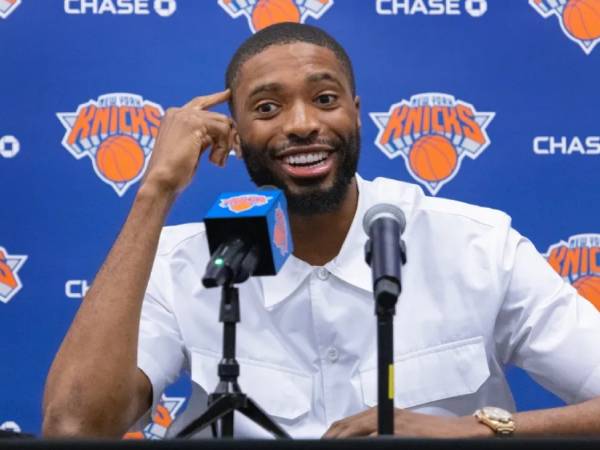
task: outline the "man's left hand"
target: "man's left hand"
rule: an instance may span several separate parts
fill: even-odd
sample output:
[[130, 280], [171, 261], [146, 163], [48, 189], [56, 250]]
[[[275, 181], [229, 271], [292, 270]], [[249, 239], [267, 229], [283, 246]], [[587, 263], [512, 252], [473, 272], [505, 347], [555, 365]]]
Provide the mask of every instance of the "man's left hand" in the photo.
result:
[[[485, 425], [479, 423], [477, 419], [471, 416], [459, 417], [442, 417], [422, 414], [400, 409], [394, 409], [394, 436], [413, 437], [458, 438], [465, 437], [489, 437], [494, 435], [493, 431]], [[322, 438], [340, 438], [376, 436], [378, 427], [377, 422], [377, 406], [360, 413], [333, 423]]]

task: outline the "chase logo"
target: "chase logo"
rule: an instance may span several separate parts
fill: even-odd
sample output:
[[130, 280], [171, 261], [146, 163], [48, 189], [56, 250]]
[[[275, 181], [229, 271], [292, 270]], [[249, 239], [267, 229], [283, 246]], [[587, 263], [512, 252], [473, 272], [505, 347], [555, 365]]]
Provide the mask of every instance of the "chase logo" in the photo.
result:
[[0, 247], [0, 302], [7, 304], [22, 288], [22, 283], [18, 275], [18, 272], [27, 259], [27, 255], [11, 255], [2, 247]]
[[600, 40], [600, 0], [529, 0], [529, 4], [540, 14], [545, 18], [552, 16], [556, 16], [565, 35], [580, 46], [588, 56]]
[[20, 5], [21, 1], [22, 0], [0, 0], [0, 18], [5, 19]]
[[279, 249], [281, 256], [285, 256], [289, 252], [288, 235], [288, 231], [286, 221], [285, 214], [280, 204], [279, 203], [275, 211], [275, 222], [273, 235], [273, 239], [275, 246]]
[[272, 198], [268, 196], [256, 194], [245, 194], [221, 199], [219, 205], [222, 209], [227, 209], [232, 212], [237, 214], [251, 210], [252, 208], [266, 205]]
[[308, 17], [319, 19], [333, 4], [335, 0], [219, 0], [218, 3], [232, 18], [237, 18], [244, 15], [248, 21], [251, 31], [255, 32], [274, 24], [284, 22], [289, 22], [304, 23]]
[[491, 144], [486, 129], [496, 113], [492, 112], [478, 112], [473, 105], [456, 99], [452, 95], [441, 93], [422, 93], [392, 105], [388, 112], [374, 112], [369, 115], [380, 130], [374, 143], [390, 159], [402, 157], [411, 176], [426, 187], [432, 195], [436, 195], [443, 186], [455, 177], [464, 158], [476, 159]]
[[569, 237], [568, 242], [561, 241], [549, 247], [545, 256], [552, 267], [566, 281], [570, 283], [576, 288], [580, 295], [586, 298], [600, 310], [600, 234], [580, 234]]
[[143, 431], [131, 432], [127, 433], [122, 437], [125, 439], [144, 439], [155, 440], [164, 439], [168, 429], [175, 419], [178, 412], [185, 402], [185, 397], [168, 397], [163, 394], [159, 403], [156, 408], [152, 417], [152, 422], [147, 425]]
[[78, 106], [76, 112], [57, 113], [58, 118], [66, 129], [62, 144], [76, 159], [89, 158], [98, 177], [113, 188], [119, 196], [123, 196], [127, 189], [141, 178], [146, 168], [158, 131], [159, 124], [164, 111], [160, 105], [144, 99], [139, 95], [128, 93], [112, 93], [103, 95], [96, 100], [92, 100]]

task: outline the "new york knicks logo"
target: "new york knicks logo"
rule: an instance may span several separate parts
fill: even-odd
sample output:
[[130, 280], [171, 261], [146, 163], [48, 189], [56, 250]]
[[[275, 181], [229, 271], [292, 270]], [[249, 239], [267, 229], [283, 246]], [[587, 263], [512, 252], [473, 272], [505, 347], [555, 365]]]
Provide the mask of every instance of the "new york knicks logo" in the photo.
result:
[[275, 211], [275, 222], [273, 234], [273, 241], [276, 247], [279, 249], [281, 256], [285, 256], [289, 252], [288, 236], [288, 232], [285, 214], [280, 204], [279, 203]]
[[569, 282], [578, 290], [579, 294], [587, 299], [600, 310], [600, 234], [578, 234], [570, 237], [567, 242], [561, 241], [556, 244], [550, 246], [545, 256], [550, 264], [554, 269], [565, 281]]
[[21, 0], [0, 0], [0, 18], [4, 19], [8, 17], [21, 3]]
[[142, 177], [147, 165], [164, 111], [160, 105], [144, 99], [139, 95], [128, 93], [113, 93], [102, 95], [95, 100], [79, 105], [76, 112], [56, 113], [66, 130], [62, 144], [76, 159], [89, 158], [96, 173], [100, 179], [112, 187], [119, 196], [124, 195], [128, 188]]
[[379, 129], [375, 142], [376, 146], [390, 159], [402, 157], [411, 176], [426, 187], [432, 195], [436, 195], [442, 187], [456, 176], [464, 157], [475, 159], [489, 146], [490, 140], [486, 132], [487, 127], [496, 114], [492, 112], [479, 112], [472, 105], [461, 100], [456, 100], [452, 95], [441, 93], [422, 93], [392, 105], [388, 112], [374, 112], [369, 114]]
[[570, 39], [575, 42], [582, 48], [585, 53], [589, 55], [600, 40], [600, 0], [529, 0], [530, 5], [536, 9], [545, 19], [553, 15], [557, 17], [564, 34]]
[[220, 200], [219, 206], [224, 209], [227, 209], [232, 212], [237, 214], [248, 211], [255, 207], [265, 206], [270, 201], [272, 197], [256, 194], [245, 194], [226, 198]]
[[147, 425], [143, 431], [129, 432], [122, 437], [125, 439], [146, 439], [153, 440], [164, 439], [168, 429], [175, 419], [178, 413], [185, 401], [185, 397], [168, 397], [163, 394], [160, 401], [155, 410], [152, 416], [152, 422]]
[[18, 272], [27, 259], [27, 255], [18, 255], [10, 254], [2, 247], [0, 247], [0, 302], [7, 303], [20, 291], [23, 285], [19, 277]]
[[274, 24], [284, 22], [289, 22], [304, 23], [308, 16], [318, 20], [333, 4], [335, 0], [219, 0], [218, 3], [232, 18], [237, 18], [244, 15], [247, 18], [251, 31], [255, 32]]

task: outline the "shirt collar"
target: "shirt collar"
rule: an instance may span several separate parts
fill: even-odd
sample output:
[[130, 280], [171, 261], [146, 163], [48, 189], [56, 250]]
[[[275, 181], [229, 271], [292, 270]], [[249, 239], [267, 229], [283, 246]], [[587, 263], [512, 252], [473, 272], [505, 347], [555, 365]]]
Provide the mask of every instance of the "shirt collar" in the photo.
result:
[[[347, 283], [372, 294], [372, 279], [371, 270], [364, 258], [364, 247], [368, 237], [363, 228], [362, 221], [365, 213], [374, 204], [386, 202], [399, 205], [404, 212], [407, 220], [407, 230], [410, 226], [410, 221], [417, 198], [422, 192], [419, 187], [394, 180], [382, 180], [376, 187], [376, 182], [366, 181], [356, 174], [359, 195], [356, 212], [347, 235], [338, 255], [324, 266], [328, 270], [335, 276]], [[270, 308], [284, 300], [294, 292], [310, 274], [314, 267], [290, 254], [290, 256], [276, 276], [259, 277], [262, 285], [265, 307]]]

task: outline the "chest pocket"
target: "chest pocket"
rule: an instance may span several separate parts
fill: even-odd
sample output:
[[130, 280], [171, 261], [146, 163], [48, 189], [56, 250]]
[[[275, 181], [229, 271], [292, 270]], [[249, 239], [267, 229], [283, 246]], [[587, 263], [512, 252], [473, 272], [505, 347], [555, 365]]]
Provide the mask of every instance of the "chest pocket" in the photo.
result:
[[[296, 419], [307, 413], [311, 409], [312, 391], [312, 378], [308, 375], [291, 371], [286, 368], [273, 366], [258, 362], [237, 358], [240, 366], [240, 374], [238, 381], [242, 391], [251, 398], [270, 415], [285, 419]], [[196, 352], [192, 352], [191, 377], [193, 381], [199, 385], [209, 394], [214, 391], [219, 381], [217, 372], [217, 368], [220, 358], [216, 356], [210, 356]]]
[[[483, 337], [475, 337], [428, 348], [420, 351], [396, 357], [394, 362], [395, 384], [395, 398], [394, 402], [396, 407], [407, 408], [448, 398], [471, 394], [477, 391], [490, 374], [487, 361]], [[377, 368], [360, 372], [360, 377], [364, 403], [369, 406], [374, 406], [378, 403], [377, 394]]]

